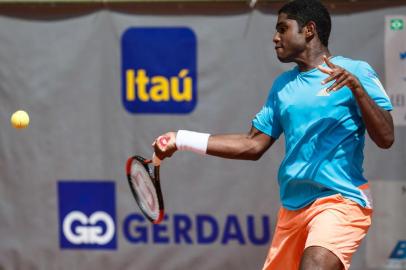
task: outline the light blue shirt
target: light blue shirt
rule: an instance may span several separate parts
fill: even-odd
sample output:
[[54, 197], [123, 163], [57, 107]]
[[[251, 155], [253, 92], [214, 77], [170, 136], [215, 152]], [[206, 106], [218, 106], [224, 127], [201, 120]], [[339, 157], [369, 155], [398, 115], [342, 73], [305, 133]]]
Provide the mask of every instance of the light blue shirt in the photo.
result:
[[[285, 157], [280, 166], [278, 177], [280, 188], [280, 196], [283, 207], [292, 210], [303, 208], [319, 198], [339, 193], [364, 207], [368, 204], [358, 187], [368, 182], [363, 175], [363, 152], [365, 136], [365, 128], [358, 105], [350, 89], [345, 87], [335, 92], [326, 93], [325, 88], [330, 86], [333, 82], [324, 85], [320, 83], [329, 76], [316, 69], [301, 73], [297, 67], [280, 75], [275, 81], [270, 92], [266, 103], [252, 121], [254, 127], [264, 133], [276, 139], [284, 132], [286, 150]], [[355, 75], [373, 100], [381, 107], [386, 110], [393, 110], [390, 101], [375, 72], [368, 63], [349, 59], [340, 56], [332, 57], [331, 62], [345, 69]]]

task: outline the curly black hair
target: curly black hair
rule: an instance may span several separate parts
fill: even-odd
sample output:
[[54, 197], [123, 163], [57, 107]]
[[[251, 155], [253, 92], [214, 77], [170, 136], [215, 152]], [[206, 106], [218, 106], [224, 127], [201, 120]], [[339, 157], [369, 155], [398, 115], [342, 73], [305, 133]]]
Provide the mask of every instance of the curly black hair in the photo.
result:
[[285, 13], [288, 17], [290, 19], [296, 20], [300, 28], [304, 27], [308, 22], [312, 21], [316, 24], [316, 28], [318, 36], [322, 44], [326, 47], [328, 46], [328, 42], [331, 30], [331, 18], [329, 13], [327, 9], [320, 1], [316, 0], [295, 0], [284, 5], [279, 11], [278, 14]]

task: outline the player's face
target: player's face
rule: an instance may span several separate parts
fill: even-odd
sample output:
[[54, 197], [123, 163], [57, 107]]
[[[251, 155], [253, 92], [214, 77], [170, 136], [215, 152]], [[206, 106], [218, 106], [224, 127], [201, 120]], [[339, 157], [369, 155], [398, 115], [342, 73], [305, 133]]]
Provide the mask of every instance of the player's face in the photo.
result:
[[290, 62], [294, 62], [298, 57], [306, 48], [306, 40], [304, 32], [300, 29], [298, 24], [296, 20], [288, 19], [287, 14], [282, 13], [278, 16], [278, 20], [276, 26], [276, 32], [273, 38], [273, 42], [275, 43], [275, 48], [277, 56], [280, 61], [285, 63]]

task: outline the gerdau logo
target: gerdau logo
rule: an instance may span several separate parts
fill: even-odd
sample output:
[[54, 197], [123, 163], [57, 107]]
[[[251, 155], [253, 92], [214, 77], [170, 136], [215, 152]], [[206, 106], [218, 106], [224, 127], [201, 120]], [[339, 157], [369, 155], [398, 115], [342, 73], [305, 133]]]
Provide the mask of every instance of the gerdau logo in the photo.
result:
[[[91, 244], [104, 245], [108, 243], [113, 239], [115, 232], [115, 225], [113, 220], [110, 215], [104, 212], [100, 211], [93, 213], [89, 218], [83, 213], [79, 211], [72, 211], [64, 218], [63, 225], [63, 231], [64, 235], [69, 242], [76, 245], [85, 244]], [[102, 226], [98, 224], [104, 224], [105, 228], [104, 230]], [[77, 226], [73, 226], [76, 222]]]
[[58, 185], [59, 211], [59, 237], [61, 249], [116, 249], [117, 247], [115, 192], [115, 183], [112, 181], [103, 181], [95, 180], [91, 181], [65, 180], [59, 180]]

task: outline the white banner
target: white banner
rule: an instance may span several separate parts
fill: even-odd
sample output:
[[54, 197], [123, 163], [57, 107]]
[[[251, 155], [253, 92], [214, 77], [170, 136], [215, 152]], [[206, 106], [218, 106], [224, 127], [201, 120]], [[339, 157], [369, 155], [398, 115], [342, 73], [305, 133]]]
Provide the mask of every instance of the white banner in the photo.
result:
[[374, 181], [371, 186], [373, 201], [374, 199], [374, 212], [372, 225], [366, 241], [366, 247], [367, 263], [368, 267], [375, 269], [406, 269], [406, 220], [405, 216], [406, 196], [406, 187], [403, 181], [386, 180], [384, 181]]
[[393, 114], [395, 125], [400, 126], [406, 125], [406, 99], [405, 95], [406, 91], [406, 30], [405, 28], [406, 16], [402, 15], [389, 15], [385, 17], [385, 64], [386, 88], [391, 98], [394, 108]]

